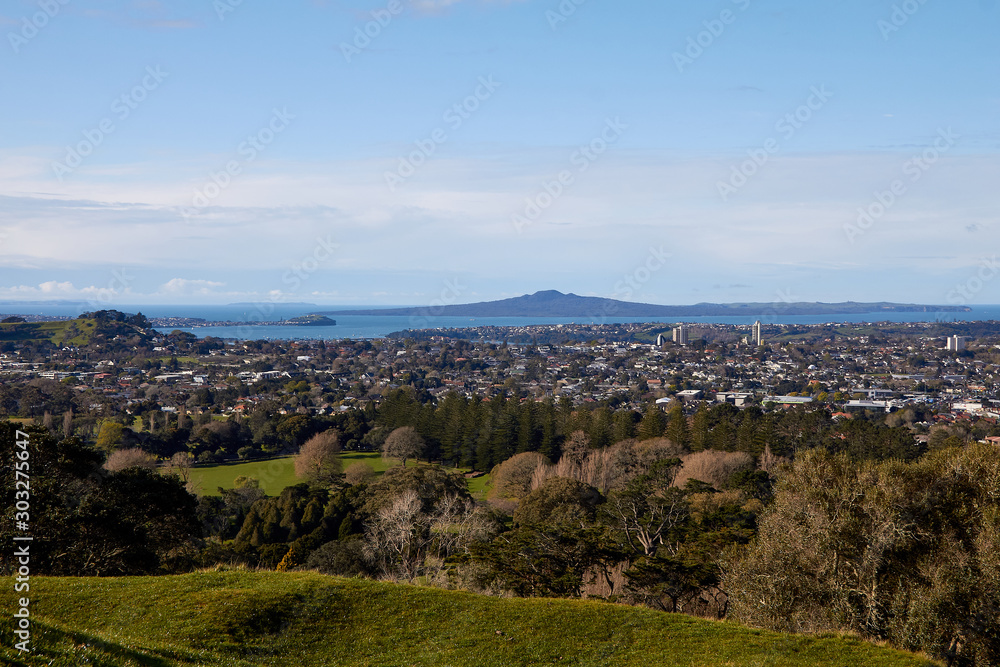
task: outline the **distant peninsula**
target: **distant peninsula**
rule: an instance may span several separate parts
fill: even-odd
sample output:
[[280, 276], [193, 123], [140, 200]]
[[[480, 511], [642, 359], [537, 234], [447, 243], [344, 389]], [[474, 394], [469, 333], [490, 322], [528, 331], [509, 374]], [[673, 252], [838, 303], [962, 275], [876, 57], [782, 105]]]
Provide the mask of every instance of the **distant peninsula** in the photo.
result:
[[711, 316], [760, 317], [776, 313], [783, 315], [835, 315], [913, 312], [938, 313], [970, 312], [968, 306], [903, 304], [886, 302], [866, 303], [855, 302], [825, 303], [798, 302], [792, 303], [740, 303], [724, 304], [704, 303], [682, 306], [637, 303], [598, 297], [586, 297], [549, 290], [496, 301], [428, 307], [327, 311], [315, 313], [319, 315], [359, 316], [429, 316], [484, 317], [592, 317], [610, 316], [629, 317], [688, 317]]

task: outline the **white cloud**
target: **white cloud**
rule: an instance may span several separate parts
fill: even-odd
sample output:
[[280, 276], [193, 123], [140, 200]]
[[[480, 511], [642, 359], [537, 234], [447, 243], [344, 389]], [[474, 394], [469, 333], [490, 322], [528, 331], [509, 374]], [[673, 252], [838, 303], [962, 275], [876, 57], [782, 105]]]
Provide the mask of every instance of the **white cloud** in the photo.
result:
[[[84, 170], [58, 186], [31, 155], [0, 154], [0, 205], [1, 275], [16, 266], [52, 267], [44, 278], [66, 282], [59, 268], [120, 266], [124, 257], [135, 267], [164, 273], [146, 290], [153, 296], [229, 296], [225, 284], [242, 294], [289, 289], [284, 276], [311, 256], [321, 237], [340, 245], [303, 283], [293, 299], [311, 294], [343, 300], [388, 289], [384, 282], [374, 289], [372, 274], [402, 282], [415, 275], [432, 276], [467, 275], [502, 285], [513, 276], [544, 289], [569, 274], [596, 293], [613, 294], [615, 281], [641, 261], [650, 246], [663, 246], [674, 255], [673, 266], [645, 288], [654, 294], [687, 294], [709, 273], [712, 283], [751, 283], [765, 294], [739, 294], [739, 299], [770, 299], [770, 292], [809, 272], [826, 291], [855, 299], [851, 286], [876, 284], [905, 291], [925, 290], [944, 274], [974, 268], [985, 248], [995, 244], [993, 185], [1000, 177], [1000, 160], [990, 155], [949, 153], [919, 178], [878, 221], [850, 244], [843, 229], [902, 173], [907, 153], [777, 154], [725, 203], [716, 188], [746, 156], [681, 156], [667, 153], [610, 151], [594, 163], [519, 235], [510, 220], [561, 170], [571, 168], [569, 148], [538, 151], [528, 162], [520, 155], [483, 151], [480, 156], [434, 158], [392, 194], [385, 185], [383, 172], [396, 166], [395, 158], [319, 163], [258, 163], [200, 214], [186, 221], [179, 213], [194, 187], [174, 176], [170, 165], [125, 165], [126, 179]], [[227, 278], [252, 268], [259, 277], [253, 286]], [[180, 272], [202, 272], [202, 279], [173, 278]], [[924, 261], [928, 247], [946, 260]], [[966, 227], [978, 228], [976, 243], [970, 245]]]

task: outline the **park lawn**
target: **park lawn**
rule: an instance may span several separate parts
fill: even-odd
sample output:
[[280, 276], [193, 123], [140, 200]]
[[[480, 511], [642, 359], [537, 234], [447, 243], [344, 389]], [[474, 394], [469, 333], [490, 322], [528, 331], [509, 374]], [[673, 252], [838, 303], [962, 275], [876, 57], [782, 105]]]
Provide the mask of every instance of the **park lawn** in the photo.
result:
[[[31, 653], [19, 653], [14, 647], [14, 620], [9, 612], [0, 617], [0, 664], [22, 667], [97, 665], [104, 667], [147, 666], [321, 666], [332, 665], [485, 667], [523, 665], [739, 667], [847, 667], [929, 667], [939, 663], [849, 637], [833, 635], [804, 636], [775, 633], [640, 608], [586, 601], [550, 599], [502, 599], [463, 592], [331, 577], [308, 572], [211, 571], [175, 576], [109, 578], [31, 578]], [[15, 609], [15, 594], [9, 587], [0, 597], [5, 609]]]
[[[192, 469], [191, 478], [198, 493], [202, 495], [220, 495], [218, 488], [230, 489], [234, 487], [234, 480], [241, 475], [258, 479], [264, 492], [271, 496], [278, 496], [284, 488], [302, 482], [294, 474], [294, 456], [287, 456], [258, 461], [229, 463], [207, 466], [198, 466]], [[400, 462], [395, 459], [384, 459], [379, 453], [367, 452], [342, 452], [341, 457], [344, 469], [356, 462], [366, 463], [379, 475]], [[478, 499], [485, 499], [485, 487], [489, 482], [489, 475], [467, 481], [471, 494]], [[410, 460], [406, 466], [424, 465]]]
[[294, 474], [294, 457], [286, 456], [266, 460], [223, 464], [208, 466], [198, 466], [191, 469], [191, 479], [197, 492], [202, 495], [220, 495], [218, 488], [230, 489], [234, 488], [234, 480], [241, 475], [258, 479], [262, 488], [267, 495], [278, 496], [284, 488], [301, 482]]

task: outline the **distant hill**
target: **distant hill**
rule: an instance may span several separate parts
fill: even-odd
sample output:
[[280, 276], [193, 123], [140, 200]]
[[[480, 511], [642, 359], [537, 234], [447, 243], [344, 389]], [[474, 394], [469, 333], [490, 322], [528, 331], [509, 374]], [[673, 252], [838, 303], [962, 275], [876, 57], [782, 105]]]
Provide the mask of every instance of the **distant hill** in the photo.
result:
[[[597, 297], [586, 297], [550, 290], [496, 301], [440, 306], [433, 309], [433, 316], [486, 317], [576, 317], [585, 318], [608, 317], [691, 317], [706, 316], [765, 317], [776, 312], [781, 315], [823, 315], [874, 314], [894, 312], [925, 312], [929, 313], [966, 312], [972, 310], [965, 306], [939, 306], [882, 302], [872, 303], [845, 302], [839, 303], [742, 303], [724, 304], [702, 303], [684, 306], [676, 306], [636, 303]], [[427, 316], [430, 309], [426, 307], [384, 309], [324, 311], [317, 314], [348, 316]]]
[[[0, 664], [30, 667], [49, 665], [155, 666], [159, 667], [200, 666], [320, 665], [437, 666], [579, 665], [636, 667], [652, 665], [814, 667], [861, 665], [868, 667], [924, 667], [938, 663], [849, 637], [830, 635], [799, 636], [747, 629], [741, 626], [598, 602], [542, 599], [500, 599], [460, 592], [301, 573], [223, 571], [174, 576], [111, 578], [32, 577], [30, 595], [31, 653], [16, 652], [13, 612], [1, 617]], [[15, 610], [17, 595], [9, 585], [0, 597], [6, 609]]]
[[138, 336], [145, 341], [150, 336], [142, 330], [148, 327], [148, 321], [141, 315], [132, 315], [112, 310], [89, 312], [76, 319], [34, 322], [10, 322], [0, 323], [0, 342], [13, 341], [21, 342], [34, 341], [48, 341], [57, 346], [84, 346], [94, 342], [104, 342], [120, 335], [129, 337]]

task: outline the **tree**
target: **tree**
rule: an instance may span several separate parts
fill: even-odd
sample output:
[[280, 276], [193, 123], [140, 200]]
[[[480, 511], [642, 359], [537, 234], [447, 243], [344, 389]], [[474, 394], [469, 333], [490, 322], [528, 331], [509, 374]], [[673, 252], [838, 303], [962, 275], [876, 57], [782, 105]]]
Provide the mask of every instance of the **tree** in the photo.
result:
[[356, 461], [348, 466], [345, 471], [345, 481], [350, 485], [355, 485], [366, 484], [374, 479], [376, 475], [372, 466], [363, 461]]
[[675, 401], [669, 411], [669, 420], [666, 429], [666, 436], [678, 445], [685, 447], [690, 444], [690, 439], [687, 419], [684, 413], [682, 404], [678, 401]]
[[111, 452], [121, 444], [124, 433], [124, 427], [119, 423], [107, 420], [101, 423], [100, 430], [96, 442], [96, 447], [105, 452]]
[[191, 480], [191, 471], [194, 461], [194, 457], [188, 452], [176, 452], [170, 458], [168, 464], [168, 469], [170, 473], [175, 474], [187, 485]]
[[682, 525], [689, 515], [689, 508], [683, 492], [672, 486], [680, 467], [680, 459], [665, 459], [654, 464], [648, 473], [633, 480], [622, 490], [611, 493], [603, 507], [606, 517], [619, 533], [627, 548], [638, 556], [654, 556], [661, 545], [668, 544], [675, 537], [674, 529]]
[[497, 498], [516, 501], [525, 496], [531, 491], [532, 479], [536, 469], [549, 464], [548, 460], [542, 455], [536, 452], [524, 452], [513, 457], [495, 467], [491, 474], [492, 487], [490, 495]]
[[341, 477], [342, 464], [339, 456], [340, 450], [339, 433], [334, 429], [329, 429], [311, 437], [300, 449], [294, 463], [296, 475], [314, 484], [331, 485]]
[[417, 458], [423, 452], [425, 444], [423, 440], [413, 427], [407, 426], [394, 429], [386, 439], [382, 448], [383, 457], [400, 459], [404, 468], [408, 458]]
[[128, 448], [114, 451], [109, 456], [104, 465], [105, 469], [111, 472], [115, 472], [132, 467], [138, 467], [153, 470], [157, 469], [156, 457], [146, 452], [139, 448]]
[[562, 446], [562, 456], [568, 460], [577, 464], [582, 463], [587, 457], [591, 450], [591, 443], [589, 438], [583, 430], [578, 430], [571, 433]]
[[365, 535], [366, 542], [365, 551], [369, 560], [385, 578], [412, 581], [424, 572], [428, 555], [434, 555], [440, 561], [452, 554], [460, 545], [484, 537], [481, 524], [474, 519], [477, 513], [475, 503], [468, 498], [453, 493], [443, 496], [428, 509], [416, 489], [404, 489], [376, 512], [367, 524]]
[[640, 440], [644, 440], [663, 436], [666, 426], [666, 418], [659, 406], [654, 403], [648, 403], [644, 409], [643, 416], [638, 428], [638, 436]]
[[833, 455], [818, 449], [801, 454], [780, 478], [774, 500], [761, 518], [758, 535], [749, 547], [735, 554], [726, 567], [724, 586], [730, 593], [734, 617], [748, 624], [783, 631], [848, 631], [910, 650], [927, 652], [954, 665], [1000, 665], [1000, 636], [996, 631], [1000, 614], [1000, 564], [996, 546], [1000, 533], [1000, 451], [990, 445], [973, 444], [928, 455], [915, 462], [890, 461], [855, 463], [847, 452]]

